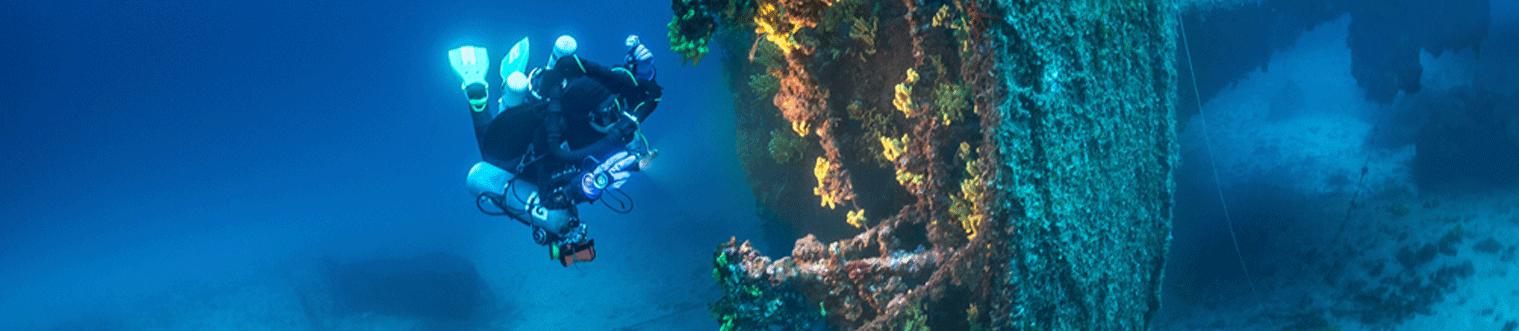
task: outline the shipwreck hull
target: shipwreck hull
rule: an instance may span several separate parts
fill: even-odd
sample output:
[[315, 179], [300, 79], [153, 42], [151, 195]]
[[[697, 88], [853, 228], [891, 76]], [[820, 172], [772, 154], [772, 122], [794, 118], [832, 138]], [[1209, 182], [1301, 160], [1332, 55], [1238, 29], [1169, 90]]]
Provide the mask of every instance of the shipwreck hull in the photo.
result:
[[1035, 329], [1092, 330], [1145, 329], [1158, 309], [1173, 202], [1172, 172], [1177, 163], [1175, 119], [1175, 9], [1160, 1], [779, 1], [673, 0], [674, 20], [670, 23], [673, 49], [694, 62], [705, 56], [705, 43], [714, 40], [729, 50], [721, 63], [735, 93], [740, 155], [762, 212], [782, 236], [799, 237], [791, 255], [774, 261], [735, 239], [714, 252], [714, 274], [725, 295], [710, 305], [723, 329], [805, 328], [818, 322], [844, 329]]

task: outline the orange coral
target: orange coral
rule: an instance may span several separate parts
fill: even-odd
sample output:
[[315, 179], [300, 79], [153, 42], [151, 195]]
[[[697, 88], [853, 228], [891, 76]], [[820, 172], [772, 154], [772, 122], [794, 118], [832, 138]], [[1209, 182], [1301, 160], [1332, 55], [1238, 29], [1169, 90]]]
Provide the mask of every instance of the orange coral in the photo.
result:
[[820, 112], [826, 107], [827, 90], [819, 87], [805, 67], [801, 60], [788, 57], [788, 65], [786, 70], [778, 71], [777, 77], [779, 86], [773, 100], [774, 105], [781, 111], [783, 117], [791, 123], [793, 131], [799, 135], [804, 136], [809, 133]]

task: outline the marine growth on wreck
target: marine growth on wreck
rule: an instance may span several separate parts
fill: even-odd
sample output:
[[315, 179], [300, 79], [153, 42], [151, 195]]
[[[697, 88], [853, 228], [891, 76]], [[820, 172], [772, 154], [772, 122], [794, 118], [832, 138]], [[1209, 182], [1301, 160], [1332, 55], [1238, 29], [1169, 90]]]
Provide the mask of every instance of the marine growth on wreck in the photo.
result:
[[723, 330], [806, 329], [817, 324], [853, 330], [1142, 329], [1159, 307], [1160, 278], [1168, 245], [1177, 144], [1173, 117], [1176, 10], [1162, 1], [673, 0], [669, 35], [674, 50], [695, 66], [710, 53], [709, 42], [721, 45], [721, 64], [735, 98], [737, 149], [760, 208], [776, 237], [798, 238], [790, 255], [774, 260], [739, 238], [720, 244], [714, 254], [712, 275], [724, 294], [708, 306]]

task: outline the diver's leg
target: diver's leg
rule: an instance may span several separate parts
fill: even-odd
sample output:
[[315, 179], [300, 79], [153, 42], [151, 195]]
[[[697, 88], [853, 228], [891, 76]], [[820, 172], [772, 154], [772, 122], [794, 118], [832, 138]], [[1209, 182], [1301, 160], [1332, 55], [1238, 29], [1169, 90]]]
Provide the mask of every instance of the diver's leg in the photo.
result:
[[477, 144], [483, 146], [486, 128], [488, 128], [492, 115], [487, 109], [488, 87], [486, 80], [486, 72], [489, 67], [489, 59], [487, 50], [482, 47], [465, 46], [448, 51], [451, 66], [463, 81], [461, 85], [469, 102], [477, 140]]
[[470, 113], [472, 119], [475, 135], [477, 139], [477, 143], [483, 150], [484, 146], [486, 133], [489, 127], [493, 117], [488, 105], [484, 104], [477, 106], [474, 104], [474, 100], [486, 100], [488, 97], [487, 89], [485, 84], [472, 84], [465, 87], [465, 93], [468, 99], [471, 100]]

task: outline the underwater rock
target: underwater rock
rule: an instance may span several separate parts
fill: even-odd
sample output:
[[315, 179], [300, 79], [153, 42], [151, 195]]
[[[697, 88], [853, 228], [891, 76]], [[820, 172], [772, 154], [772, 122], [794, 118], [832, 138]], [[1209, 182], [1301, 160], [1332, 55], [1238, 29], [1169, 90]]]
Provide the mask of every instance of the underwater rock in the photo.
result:
[[[1193, 89], [1183, 88], [1178, 91], [1182, 100], [1192, 100], [1195, 96], [1206, 102], [1222, 90], [1257, 71], [1270, 71], [1268, 64], [1273, 54], [1293, 46], [1303, 32], [1344, 15], [1355, 0], [1269, 0], [1265, 1], [1238, 1], [1223, 5], [1211, 5], [1211, 1], [1189, 1], [1195, 7], [1183, 12], [1183, 21], [1189, 33], [1191, 55], [1195, 62], [1191, 64], [1196, 70], [1196, 90], [1201, 96], [1193, 95]], [[1194, 102], [1178, 103], [1178, 118], [1186, 119], [1198, 113]], [[1184, 75], [1179, 78], [1181, 86], [1194, 86], [1190, 76]], [[1186, 68], [1186, 62], [1178, 62], [1179, 67]]]
[[1417, 153], [1412, 164], [1414, 177], [1421, 189], [1455, 189], [1501, 187], [1519, 182], [1519, 172], [1514, 171], [1514, 165], [1519, 163], [1519, 140], [1511, 137], [1519, 128], [1519, 112], [1514, 111], [1515, 105], [1519, 105], [1519, 96], [1505, 96], [1489, 90], [1458, 90], [1451, 93], [1439, 107], [1432, 107], [1430, 119], [1422, 125], [1415, 139]]
[[[1144, 330], [1159, 307], [1161, 274], [1168, 245], [1177, 150], [1174, 118], [1176, 13], [1168, 1], [1071, 0], [1026, 2], [971, 1], [735, 0], [722, 5], [732, 14], [712, 14], [721, 28], [672, 28], [671, 35], [705, 31], [729, 50], [722, 61], [735, 101], [740, 156], [757, 200], [770, 223], [787, 226], [799, 237], [790, 256], [772, 260], [736, 238], [714, 252], [713, 275], [724, 295], [708, 306], [724, 330], [806, 329], [817, 322], [851, 330], [963, 329]], [[770, 157], [777, 132], [794, 133], [820, 148], [784, 148], [783, 158]], [[755, 75], [774, 75], [779, 88], [753, 84]], [[684, 17], [694, 0], [674, 0], [677, 18]]]
[[[1490, 0], [1268, 0], [1235, 2], [1225, 5], [1211, 5], [1212, 1], [1190, 1], [1183, 18], [1189, 30], [1197, 74], [1196, 86], [1202, 100], [1208, 100], [1219, 91], [1258, 70], [1269, 71], [1267, 64], [1274, 53], [1294, 45], [1301, 33], [1324, 23], [1348, 15], [1352, 18], [1347, 43], [1352, 53], [1352, 75], [1366, 92], [1366, 99], [1380, 103], [1388, 103], [1401, 92], [1413, 93], [1421, 90], [1419, 78], [1423, 70], [1418, 58], [1421, 50], [1437, 55], [1443, 52], [1477, 48], [1487, 34], [1490, 18]], [[1191, 103], [1181, 103], [1180, 117], [1186, 118], [1198, 112]], [[1187, 101], [1194, 97], [1191, 89], [1181, 89], [1182, 98]], [[1187, 87], [1189, 77], [1181, 77]]]
[[1458, 225], [1445, 233], [1439, 242], [1439, 249], [1442, 254], [1451, 255], [1455, 255], [1459, 252], [1456, 246], [1464, 239], [1465, 235], [1464, 230]]
[[1413, 93], [1419, 91], [1422, 66], [1419, 62], [1419, 52], [1423, 50], [1439, 56], [1442, 52], [1476, 48], [1487, 34], [1490, 18], [1490, 0], [1363, 0], [1350, 10], [1352, 18], [1347, 39], [1351, 50], [1352, 74], [1357, 80], [1357, 84], [1366, 90], [1368, 100], [1386, 104], [1401, 92]]
[[1401, 248], [1397, 255], [1398, 260], [1403, 265], [1405, 269], [1412, 269], [1424, 264], [1432, 261], [1437, 255], [1438, 249], [1433, 243], [1425, 243], [1419, 250], [1415, 251], [1408, 246]]
[[358, 314], [373, 313], [413, 317], [431, 321], [457, 322], [470, 320], [493, 299], [485, 282], [478, 273], [473, 263], [458, 255], [446, 253], [433, 253], [419, 256], [390, 258], [344, 263], [327, 260], [324, 275], [336, 307], [339, 311]]
[[1420, 272], [1411, 270], [1387, 276], [1375, 281], [1376, 287], [1348, 286], [1342, 312], [1355, 317], [1361, 322], [1368, 325], [1390, 326], [1419, 314], [1428, 315], [1433, 314], [1432, 306], [1444, 300], [1447, 294], [1454, 290], [1458, 281], [1472, 276], [1475, 272], [1475, 265], [1468, 260], [1456, 265], [1446, 265], [1431, 272]]
[[1495, 254], [1503, 247], [1494, 238], [1490, 237], [1485, 240], [1478, 243], [1473, 246], [1473, 249], [1480, 252], [1491, 254]]

